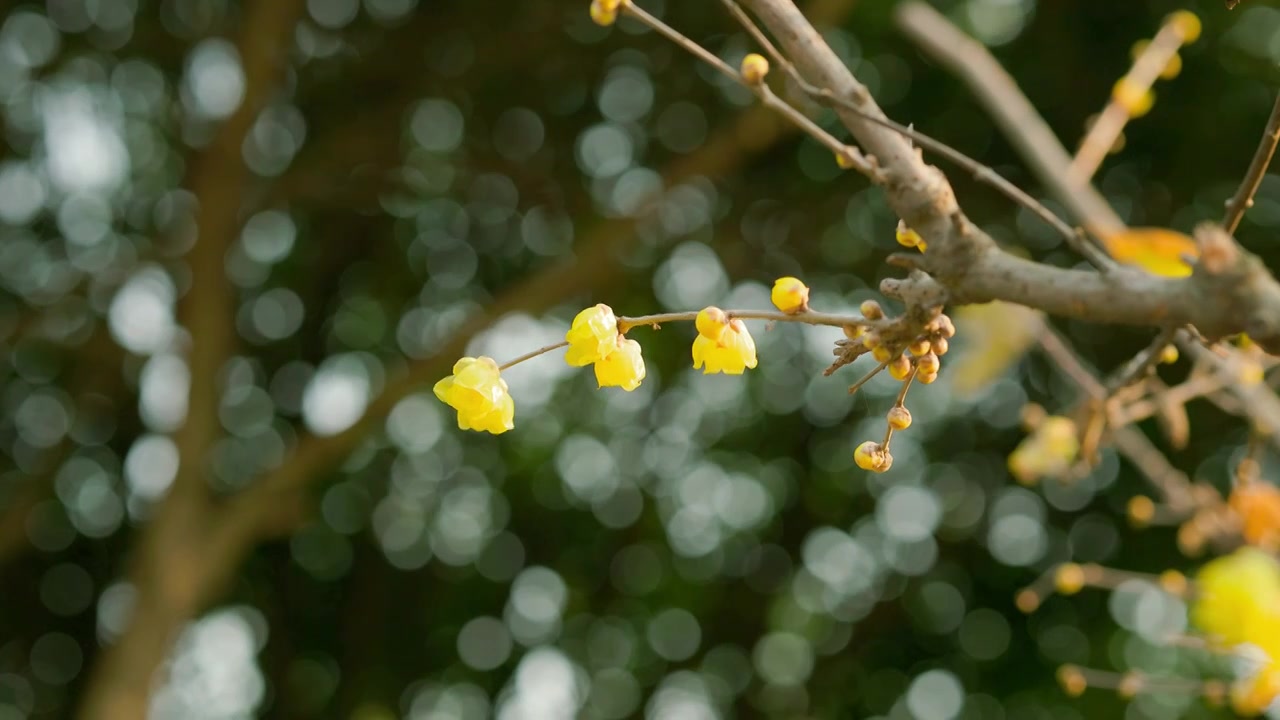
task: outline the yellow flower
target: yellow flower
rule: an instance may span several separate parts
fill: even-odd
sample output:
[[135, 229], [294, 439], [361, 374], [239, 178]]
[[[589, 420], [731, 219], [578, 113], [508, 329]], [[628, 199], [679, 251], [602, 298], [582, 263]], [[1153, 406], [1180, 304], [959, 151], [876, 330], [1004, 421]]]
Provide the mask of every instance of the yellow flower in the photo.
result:
[[595, 23], [601, 26], [610, 26], [616, 21], [618, 8], [620, 3], [615, 0], [594, 0], [590, 7], [590, 16]]
[[570, 366], [581, 367], [601, 360], [617, 348], [619, 335], [617, 325], [617, 320], [611, 308], [603, 304], [598, 304], [580, 312], [574, 319], [564, 339], [570, 344], [565, 356], [566, 361]]
[[457, 411], [459, 428], [500, 434], [513, 428], [514, 404], [506, 383], [500, 376], [499, 365], [491, 358], [482, 356], [477, 358], [464, 357], [453, 366], [454, 374], [437, 382], [433, 389], [436, 396]]
[[743, 78], [748, 84], [755, 85], [760, 85], [769, 71], [769, 63], [764, 57], [756, 53], [752, 53], [745, 56], [741, 64], [740, 71]]
[[897, 242], [905, 247], [915, 247], [924, 253], [927, 248], [927, 243], [917, 232], [907, 226], [904, 221], [900, 220], [896, 229], [895, 238]]
[[1262, 714], [1280, 694], [1280, 663], [1273, 661], [1264, 666], [1251, 675], [1234, 682], [1231, 689], [1231, 703], [1233, 711], [1240, 716], [1254, 716]]
[[798, 279], [793, 277], [784, 277], [776, 280], [771, 293], [771, 300], [778, 309], [787, 314], [796, 314], [807, 310], [810, 289]]
[[727, 316], [717, 308], [708, 308], [699, 313], [697, 324], [699, 334], [691, 347], [695, 370], [705, 366], [704, 374], [718, 373], [741, 374], [748, 368], [755, 368], [757, 364], [755, 344], [744, 323], [739, 318], [722, 324], [721, 319]]
[[1120, 79], [1113, 87], [1112, 99], [1127, 111], [1131, 118], [1139, 118], [1149, 112], [1155, 101], [1154, 93], [1148, 88], [1141, 87], [1125, 76]]
[[1228, 647], [1246, 643], [1254, 644], [1267, 653], [1273, 662], [1280, 662], [1280, 563], [1272, 555], [1252, 547], [1245, 547], [1206, 563], [1197, 574], [1195, 582], [1197, 593], [1191, 608], [1191, 620], [1207, 635]]
[[617, 386], [629, 392], [637, 388], [646, 375], [646, 371], [639, 343], [633, 339], [622, 338], [618, 344], [617, 349], [595, 363], [594, 368], [599, 387]]
[[1076, 424], [1068, 418], [1059, 416], [1050, 416], [1043, 421], [1035, 431], [1021, 442], [1008, 458], [1008, 466], [1015, 479], [1024, 484], [1032, 484], [1042, 477], [1059, 475], [1070, 467], [1079, 453], [1079, 443]]

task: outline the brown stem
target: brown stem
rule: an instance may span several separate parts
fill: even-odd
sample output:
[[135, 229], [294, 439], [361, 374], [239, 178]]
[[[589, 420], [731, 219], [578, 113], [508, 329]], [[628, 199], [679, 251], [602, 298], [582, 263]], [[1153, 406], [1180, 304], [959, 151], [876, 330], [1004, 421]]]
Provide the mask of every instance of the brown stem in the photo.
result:
[[1267, 125], [1244, 178], [1234, 196], [1228, 201], [1223, 226], [1229, 234], [1235, 232], [1245, 212], [1253, 203], [1253, 198], [1265, 175], [1280, 140], [1280, 94], [1277, 94]]

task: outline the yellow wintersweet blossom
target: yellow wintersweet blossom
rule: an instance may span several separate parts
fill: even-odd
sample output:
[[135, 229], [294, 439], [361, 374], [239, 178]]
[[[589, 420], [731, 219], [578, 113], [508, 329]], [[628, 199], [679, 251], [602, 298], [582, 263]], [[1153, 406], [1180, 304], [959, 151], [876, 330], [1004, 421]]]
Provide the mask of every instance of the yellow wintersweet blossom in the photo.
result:
[[741, 374], [748, 368], [755, 368], [757, 364], [755, 344], [744, 323], [738, 319], [729, 320], [723, 311], [713, 306], [700, 311], [695, 321], [699, 334], [692, 345], [692, 353], [695, 369], [704, 369], [704, 374], [718, 373]]
[[1075, 460], [1079, 452], [1079, 442], [1076, 425], [1069, 417], [1051, 416], [1044, 419], [1034, 432], [1022, 441], [1008, 458], [1008, 466], [1015, 479], [1024, 484], [1031, 484], [1046, 476], [1056, 476], [1066, 471]]
[[598, 304], [580, 312], [574, 319], [564, 339], [570, 344], [565, 356], [566, 361], [570, 366], [581, 367], [599, 361], [617, 349], [619, 336], [616, 317], [613, 311], [608, 305]]
[[1266, 652], [1274, 662], [1280, 662], [1280, 562], [1267, 552], [1251, 547], [1243, 547], [1229, 554], [1215, 559], [1202, 566], [1196, 577], [1197, 594], [1190, 613], [1191, 619], [1206, 635], [1228, 647], [1246, 643], [1254, 645]]
[[617, 386], [629, 392], [639, 387], [646, 374], [646, 370], [639, 343], [633, 339], [621, 338], [616, 349], [602, 359], [595, 362], [594, 368], [599, 387]]
[[810, 290], [802, 281], [793, 277], [783, 277], [776, 280], [771, 292], [771, 301], [781, 311], [788, 314], [796, 314], [807, 310]]
[[905, 247], [916, 247], [919, 251], [924, 252], [927, 250], [927, 243], [917, 232], [906, 225], [904, 221], [899, 220], [895, 234], [895, 238], [898, 243]]
[[1260, 668], [1254, 673], [1233, 683], [1231, 690], [1231, 707], [1236, 714], [1242, 716], [1256, 716], [1262, 714], [1280, 695], [1280, 663], [1273, 661]]
[[465, 357], [458, 361], [453, 368], [454, 374], [437, 382], [433, 389], [436, 396], [457, 411], [459, 428], [500, 434], [513, 428], [514, 403], [506, 383], [501, 377], [498, 364], [491, 358], [482, 356], [477, 358]]

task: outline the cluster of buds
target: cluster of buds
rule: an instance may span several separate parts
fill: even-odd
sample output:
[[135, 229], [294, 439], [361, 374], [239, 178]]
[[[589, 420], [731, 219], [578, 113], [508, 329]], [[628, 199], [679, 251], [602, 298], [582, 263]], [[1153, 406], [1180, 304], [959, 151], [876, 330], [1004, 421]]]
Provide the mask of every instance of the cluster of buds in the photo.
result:
[[[904, 381], [913, 376], [916, 381], [926, 385], [936, 381], [941, 366], [940, 357], [948, 352], [950, 339], [956, 334], [954, 324], [946, 314], [939, 314], [935, 319], [929, 322], [918, 336], [906, 343], [895, 343], [876, 330], [867, 330], [862, 327], [846, 328], [846, 335], [851, 339], [859, 340], [862, 346], [878, 362], [884, 365], [894, 379]], [[873, 321], [883, 319], [885, 314], [878, 302], [869, 300], [862, 303], [860, 310], [864, 317]]]

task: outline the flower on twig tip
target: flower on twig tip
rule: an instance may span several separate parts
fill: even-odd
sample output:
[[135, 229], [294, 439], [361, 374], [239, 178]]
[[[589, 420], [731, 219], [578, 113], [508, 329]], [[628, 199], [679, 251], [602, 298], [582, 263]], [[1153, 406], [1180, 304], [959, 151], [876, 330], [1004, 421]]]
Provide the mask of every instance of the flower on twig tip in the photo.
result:
[[808, 305], [810, 290], [802, 281], [793, 277], [783, 277], [776, 280], [771, 292], [771, 302], [782, 312], [788, 314], [797, 314], [810, 310]]
[[441, 400], [457, 411], [458, 428], [500, 434], [513, 428], [514, 404], [506, 383], [500, 376], [499, 365], [491, 358], [482, 356], [477, 358], [463, 357], [453, 367], [453, 374], [437, 382], [433, 388], [434, 394]]
[[756, 53], [750, 53], [743, 58], [740, 68], [740, 71], [743, 78], [749, 85], [759, 85], [763, 83], [765, 78], [769, 71], [769, 65], [768, 60], [761, 55]]
[[854, 454], [855, 463], [862, 469], [878, 473], [887, 471], [892, 466], [893, 457], [883, 445], [874, 441], [865, 441], [856, 448]]
[[927, 243], [917, 232], [907, 226], [904, 221], [899, 220], [895, 234], [895, 238], [898, 243], [905, 247], [915, 247], [921, 252], [925, 252], [927, 248]]
[[719, 308], [709, 307], [700, 312], [695, 321], [699, 334], [692, 346], [693, 368], [704, 370], [704, 374], [720, 373], [731, 374], [742, 374], [746, 369], [757, 367], [757, 360], [755, 343], [744, 323], [739, 319], [728, 320], [726, 315]]
[[564, 339], [570, 344], [564, 359], [570, 366], [581, 367], [601, 360], [617, 348], [619, 339], [616, 316], [608, 305], [598, 304], [579, 312], [573, 321]]
[[1183, 39], [1183, 42], [1187, 44], [1194, 43], [1200, 35], [1202, 30], [1202, 24], [1198, 16], [1192, 12], [1187, 10], [1182, 10], [1172, 13], [1166, 21], [1175, 24]]
[[639, 343], [633, 339], [619, 338], [617, 348], [601, 359], [595, 362], [594, 369], [599, 387], [620, 387], [627, 391], [635, 390], [646, 376], [646, 371]]
[[593, 0], [590, 7], [590, 15], [592, 20], [598, 25], [606, 27], [610, 26], [616, 22], [618, 10], [621, 4], [621, 0]]

